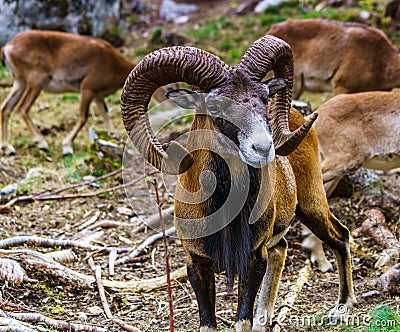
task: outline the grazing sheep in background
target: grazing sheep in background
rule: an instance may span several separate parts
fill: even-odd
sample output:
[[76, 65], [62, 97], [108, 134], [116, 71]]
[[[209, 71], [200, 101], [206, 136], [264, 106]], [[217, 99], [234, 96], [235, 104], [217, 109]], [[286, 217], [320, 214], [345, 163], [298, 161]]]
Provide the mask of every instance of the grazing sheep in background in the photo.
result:
[[80, 92], [80, 109], [78, 122], [63, 141], [63, 155], [73, 154], [72, 142], [87, 120], [91, 101], [95, 101], [103, 117], [109, 132], [111, 131], [111, 125], [104, 98], [123, 86], [126, 78], [135, 65], [127, 60], [108, 42], [94, 37], [82, 36], [62, 32], [30, 30], [18, 34], [1, 49], [0, 57], [8, 67], [13, 76], [14, 80], [12, 89], [0, 108], [1, 115], [0, 148], [7, 154], [16, 154], [15, 148], [8, 142], [8, 123], [10, 114], [13, 109], [17, 108], [39, 148], [47, 151], [49, 146], [29, 115], [30, 108], [42, 90], [55, 93], [72, 92]]
[[[199, 304], [200, 331], [215, 331], [217, 326], [215, 312], [215, 288], [214, 273], [226, 272], [228, 286], [232, 286], [235, 276], [240, 279], [235, 329], [239, 331], [264, 330], [261, 321], [272, 324], [274, 304], [285, 259], [287, 244], [284, 235], [296, 215], [334, 251], [338, 262], [340, 287], [338, 303], [350, 306], [356, 301], [353, 292], [348, 230], [330, 212], [323, 186], [315, 131], [311, 129], [316, 113], [307, 121], [294, 109], [289, 112], [293, 81], [293, 56], [289, 45], [274, 36], [266, 36], [253, 43], [236, 67], [229, 67], [217, 57], [199, 49], [187, 47], [173, 47], [161, 49], [146, 56], [133, 70], [126, 81], [121, 98], [121, 110], [126, 129], [134, 144], [150, 164], [168, 173], [180, 173], [175, 194], [175, 226], [187, 255], [187, 273]], [[180, 89], [167, 94], [179, 105], [196, 108], [196, 113], [185, 149], [174, 140], [162, 146], [153, 133], [148, 120], [148, 104], [153, 93], [158, 87], [173, 82], [183, 82], [196, 86], [206, 95]], [[262, 287], [253, 325], [253, 306], [261, 283]], [[271, 69], [275, 78], [264, 82], [260, 82]], [[268, 112], [268, 99], [275, 94]]]
[[[400, 146], [399, 142], [400, 134], [400, 93], [376, 91], [352, 94], [346, 94], [335, 96], [319, 107], [318, 112], [319, 116], [314, 125], [318, 137], [324, 186], [328, 197], [332, 194], [337, 185], [344, 175], [356, 172], [360, 167], [386, 171], [400, 167]], [[319, 266], [320, 270], [324, 272], [332, 270], [331, 264], [325, 257], [321, 241], [308, 231], [304, 230], [305, 239], [302, 246], [311, 251], [311, 261]]]
[[398, 51], [382, 31], [359, 23], [347, 23], [318, 19], [304, 19], [300, 20], [289, 20], [273, 25], [268, 33], [284, 40], [293, 48], [295, 66], [294, 71], [294, 99], [298, 99], [304, 91], [317, 92], [332, 92], [336, 94], [380, 90], [388, 91], [396, 87], [400, 87], [400, 59]]

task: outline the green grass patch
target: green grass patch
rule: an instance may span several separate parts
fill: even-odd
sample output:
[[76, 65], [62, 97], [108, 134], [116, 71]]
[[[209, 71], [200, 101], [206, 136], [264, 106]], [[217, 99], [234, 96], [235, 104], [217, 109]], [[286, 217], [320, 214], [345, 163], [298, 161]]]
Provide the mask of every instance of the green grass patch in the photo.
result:
[[163, 32], [162, 28], [158, 27], [153, 30], [151, 34], [151, 41], [154, 43], [162, 43], [162, 32]]
[[351, 332], [355, 331], [368, 332], [400, 332], [400, 313], [386, 305], [382, 305], [377, 307], [373, 309], [368, 313], [360, 314], [356, 314], [353, 316], [349, 316], [347, 324], [340, 327], [339, 332]]
[[79, 100], [80, 96], [80, 94], [78, 93], [64, 93], [62, 96], [62, 100], [65, 101], [69, 101], [74, 102]]
[[0, 61], [0, 80], [7, 78], [9, 78], [11, 75], [7, 67], [2, 65]]
[[372, 319], [370, 323], [368, 328], [364, 329], [363, 332], [389, 332], [391, 331], [396, 332], [400, 332], [400, 313], [392, 309], [388, 306], [383, 306], [375, 308], [371, 311]]
[[21, 149], [22, 150], [26, 148], [31, 144], [32, 144], [32, 137], [29, 135], [26, 135], [22, 136], [17, 136], [14, 141], [14, 144], [17, 149]]

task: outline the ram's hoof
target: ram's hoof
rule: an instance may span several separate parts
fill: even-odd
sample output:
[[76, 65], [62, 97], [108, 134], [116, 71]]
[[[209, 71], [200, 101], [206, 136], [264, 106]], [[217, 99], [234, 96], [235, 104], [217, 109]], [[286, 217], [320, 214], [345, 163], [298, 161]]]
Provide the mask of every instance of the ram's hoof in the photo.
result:
[[69, 156], [73, 155], [73, 148], [69, 146], [65, 146], [64, 148], [63, 146], [63, 156]]

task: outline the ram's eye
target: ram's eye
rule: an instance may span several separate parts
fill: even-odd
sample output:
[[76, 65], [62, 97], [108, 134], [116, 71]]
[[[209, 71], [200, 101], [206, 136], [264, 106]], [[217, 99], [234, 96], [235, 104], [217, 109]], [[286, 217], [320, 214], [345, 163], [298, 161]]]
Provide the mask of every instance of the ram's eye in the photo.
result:
[[267, 104], [268, 102], [268, 100], [269, 98], [265, 96], [261, 96], [261, 100], [263, 104]]
[[220, 108], [217, 104], [211, 103], [212, 104], [208, 104], [207, 106], [208, 112], [209, 110], [210, 115], [218, 115], [220, 112]]

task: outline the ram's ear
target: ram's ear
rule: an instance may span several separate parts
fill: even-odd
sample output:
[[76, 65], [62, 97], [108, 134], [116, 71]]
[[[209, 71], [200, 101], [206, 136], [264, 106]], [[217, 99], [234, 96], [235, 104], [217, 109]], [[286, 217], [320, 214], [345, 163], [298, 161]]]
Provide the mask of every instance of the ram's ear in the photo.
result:
[[268, 86], [269, 95], [270, 97], [277, 93], [280, 90], [286, 87], [288, 83], [288, 82], [286, 79], [282, 78], [272, 78], [262, 82], [267, 88]]
[[200, 108], [201, 104], [201, 98], [199, 94], [195, 92], [184, 89], [175, 89], [177, 90], [172, 90], [167, 93], [166, 92], [166, 97], [177, 105], [183, 108], [188, 109], [195, 109]]

